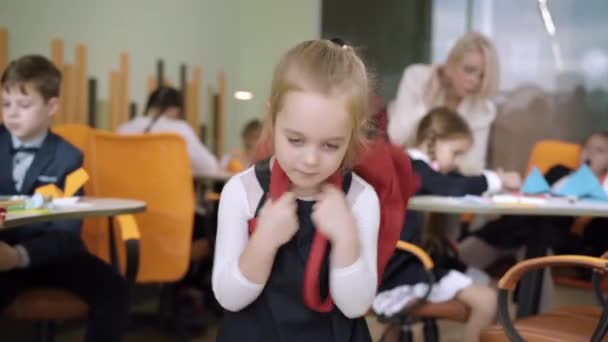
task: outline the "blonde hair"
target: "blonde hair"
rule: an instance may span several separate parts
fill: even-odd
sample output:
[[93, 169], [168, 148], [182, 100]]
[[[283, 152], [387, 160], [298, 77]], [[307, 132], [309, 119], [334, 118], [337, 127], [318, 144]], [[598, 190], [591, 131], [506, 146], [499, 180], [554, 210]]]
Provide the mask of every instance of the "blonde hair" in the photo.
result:
[[451, 49], [447, 59], [448, 64], [452, 64], [461, 61], [466, 52], [475, 51], [483, 55], [484, 59], [484, 66], [483, 78], [479, 93], [479, 96], [483, 98], [491, 98], [497, 94], [499, 85], [499, 64], [497, 55], [494, 46], [490, 40], [482, 34], [477, 32], [468, 32], [459, 39]]
[[344, 98], [346, 105], [346, 109], [351, 116], [353, 127], [351, 138], [342, 165], [342, 169], [351, 169], [356, 163], [356, 158], [366, 142], [368, 102], [370, 83], [366, 67], [352, 47], [338, 44], [329, 40], [309, 40], [301, 43], [289, 50], [281, 59], [274, 71], [268, 109], [261, 140], [266, 151], [273, 152], [273, 133], [277, 115], [281, 110], [286, 94], [291, 91], [306, 91], [319, 93], [328, 96], [339, 96]]
[[437, 140], [460, 138], [468, 139], [473, 143], [473, 135], [469, 125], [459, 114], [445, 107], [436, 107], [426, 114], [421, 120], [418, 125], [416, 133], [416, 146], [427, 145], [429, 152], [429, 158], [435, 159], [434, 151]]

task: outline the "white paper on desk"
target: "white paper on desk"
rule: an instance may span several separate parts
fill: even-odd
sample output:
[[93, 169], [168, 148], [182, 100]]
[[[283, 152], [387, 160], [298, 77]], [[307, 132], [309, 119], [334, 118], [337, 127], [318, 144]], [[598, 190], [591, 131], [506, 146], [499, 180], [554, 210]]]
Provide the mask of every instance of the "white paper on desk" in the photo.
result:
[[80, 197], [66, 197], [64, 198], [55, 198], [52, 200], [52, 204], [53, 208], [58, 209], [77, 209], [88, 208], [92, 206], [92, 203], [80, 202], [79, 203]]
[[480, 196], [472, 195], [464, 195], [466, 196], [462, 197], [462, 200], [467, 203], [478, 204], [487, 204], [489, 203], [488, 199]]
[[544, 198], [517, 195], [507, 194], [500, 194], [492, 196], [492, 201], [496, 204], [511, 204], [534, 205], [543, 205], [547, 203], [547, 200]]
[[53, 198], [52, 200], [52, 204], [56, 206], [63, 206], [72, 205], [77, 203], [79, 199], [79, 197], [65, 197], [61, 198]]

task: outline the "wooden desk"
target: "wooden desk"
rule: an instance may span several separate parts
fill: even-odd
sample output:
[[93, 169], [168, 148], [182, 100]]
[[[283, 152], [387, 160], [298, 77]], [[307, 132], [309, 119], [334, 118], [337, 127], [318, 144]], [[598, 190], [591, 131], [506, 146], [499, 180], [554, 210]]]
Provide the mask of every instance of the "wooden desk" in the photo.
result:
[[145, 202], [135, 200], [108, 198], [100, 198], [84, 197], [78, 201], [75, 205], [65, 206], [44, 213], [20, 212], [9, 212], [4, 223], [0, 222], [0, 228], [2, 229], [36, 223], [68, 219], [80, 219], [90, 217], [102, 217], [115, 216], [123, 214], [142, 212], [147, 208]]
[[[427, 212], [460, 214], [464, 213], [506, 215], [553, 216], [575, 216], [608, 217], [608, 203], [589, 200], [582, 200], [571, 202], [564, 198], [551, 198], [540, 204], [496, 204], [491, 201], [478, 198], [430, 196], [416, 196], [409, 200], [408, 209], [413, 210]], [[540, 293], [542, 286], [542, 271], [528, 272], [521, 281], [518, 308], [518, 316], [521, 317], [538, 313]], [[526, 244], [526, 259], [548, 255], [549, 244], [548, 237], [552, 234], [551, 220], [543, 220], [543, 224], [536, 227], [531, 227], [530, 236]]]

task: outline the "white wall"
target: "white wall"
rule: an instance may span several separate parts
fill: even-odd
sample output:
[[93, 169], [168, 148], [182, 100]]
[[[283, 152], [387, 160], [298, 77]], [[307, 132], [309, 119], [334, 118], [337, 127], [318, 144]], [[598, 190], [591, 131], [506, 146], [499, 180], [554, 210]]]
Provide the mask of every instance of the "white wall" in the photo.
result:
[[108, 99], [109, 71], [119, 68], [119, 55], [124, 51], [130, 54], [130, 95], [142, 107], [145, 97], [147, 76], [155, 74], [157, 58], [165, 60], [165, 75], [175, 83], [179, 83], [179, 65], [185, 62], [188, 66], [199, 65], [203, 68], [202, 111], [203, 121], [207, 120], [211, 100], [209, 95], [216, 86], [217, 71], [226, 70], [230, 95], [238, 88], [254, 91], [255, 99], [246, 103], [239, 103], [230, 96], [227, 107], [227, 147], [237, 146], [240, 125], [260, 113], [271, 77], [270, 72], [280, 53], [287, 47], [302, 39], [318, 37], [320, 0], [283, 1], [279, 0], [103, 0], [0, 0], [0, 25], [9, 29], [9, 51], [11, 59], [27, 53], [41, 53], [50, 57], [50, 43], [53, 38], [62, 38], [65, 43], [65, 61], [72, 62], [76, 43], [84, 43], [88, 48], [88, 72], [99, 80], [99, 96], [101, 100]]

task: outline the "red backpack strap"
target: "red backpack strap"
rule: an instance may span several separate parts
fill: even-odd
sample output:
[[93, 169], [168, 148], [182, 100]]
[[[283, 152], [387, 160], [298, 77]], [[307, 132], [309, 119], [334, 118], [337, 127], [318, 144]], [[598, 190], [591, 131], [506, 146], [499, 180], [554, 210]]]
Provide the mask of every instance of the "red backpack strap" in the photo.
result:
[[[327, 238], [316, 230], [312, 243], [305, 270], [303, 282], [303, 300], [305, 305], [311, 309], [320, 312], [330, 312], [333, 308], [333, 301], [329, 295], [325, 298], [321, 300], [320, 293], [320, 274], [327, 248], [328, 243]], [[289, 189], [289, 181], [287, 176], [277, 162], [274, 163], [271, 171], [268, 159], [256, 163], [254, 168], [258, 181], [264, 192], [264, 193], [256, 209], [253, 219], [249, 220], [249, 233], [252, 234], [255, 229], [259, 212], [269, 194], [272, 200], [276, 200]], [[329, 182], [334, 185], [340, 187], [347, 193], [352, 181], [352, 175], [349, 171], [343, 178], [338, 172], [330, 178]]]
[[[306, 306], [318, 312], [330, 312], [333, 308], [333, 301], [329, 294], [325, 299], [321, 299], [320, 294], [320, 276], [321, 270], [326, 253], [328, 244], [327, 238], [317, 230], [314, 236], [304, 275], [303, 299]], [[331, 177], [330, 183], [342, 188], [345, 194], [348, 193], [352, 180], [352, 172], [347, 172], [343, 177], [338, 173]]]

